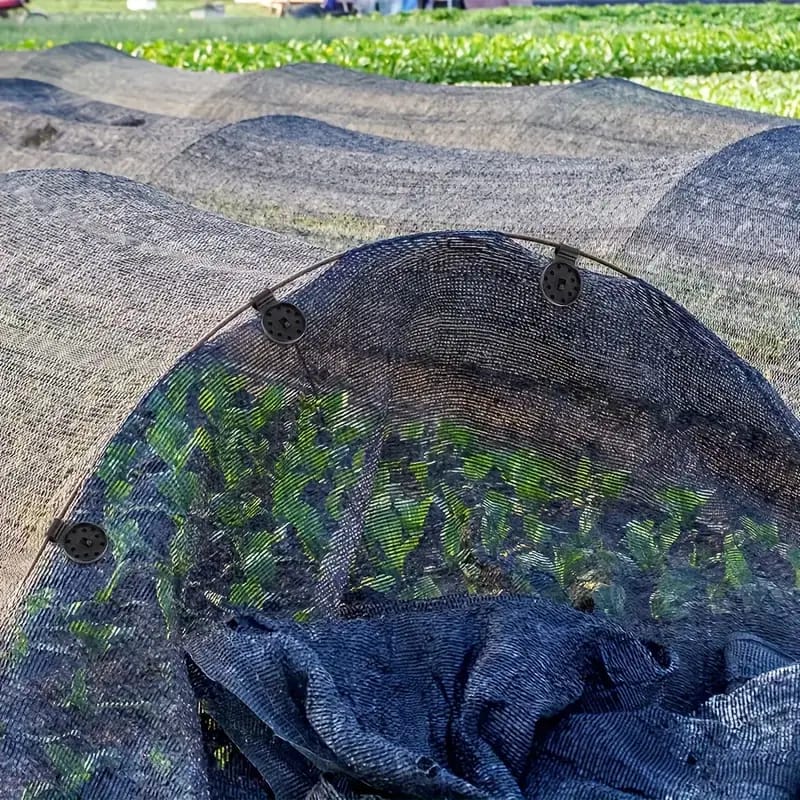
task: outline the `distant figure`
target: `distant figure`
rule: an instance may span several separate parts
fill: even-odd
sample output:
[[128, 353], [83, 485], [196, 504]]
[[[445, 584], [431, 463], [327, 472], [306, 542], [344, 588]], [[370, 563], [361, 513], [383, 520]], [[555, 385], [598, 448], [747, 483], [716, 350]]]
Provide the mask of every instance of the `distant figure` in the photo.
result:
[[323, 13], [335, 16], [347, 15], [348, 14], [353, 13], [350, 9], [349, 4], [340, 0], [325, 0], [322, 7]]
[[[341, 16], [357, 13], [365, 13], [356, 9], [356, 3], [352, 3], [347, 0], [324, 0], [320, 3], [303, 5], [296, 8], [289, 8], [288, 13], [291, 17], [300, 18], [319, 17], [324, 15]], [[375, 8], [374, 7], [366, 13], [370, 13]]]
[[25, 6], [30, 0], [0, 0], [0, 18], [8, 18], [10, 10], [11, 11], [21, 10], [26, 11]]

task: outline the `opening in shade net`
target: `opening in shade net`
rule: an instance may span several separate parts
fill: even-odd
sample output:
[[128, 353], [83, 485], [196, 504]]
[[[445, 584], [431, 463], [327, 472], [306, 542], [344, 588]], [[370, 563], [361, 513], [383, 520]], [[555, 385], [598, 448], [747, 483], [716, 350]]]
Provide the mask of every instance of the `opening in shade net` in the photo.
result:
[[583, 294], [572, 307], [553, 306], [539, 283], [550, 255], [491, 232], [446, 232], [405, 237], [356, 248], [287, 296], [307, 320], [307, 331], [296, 345], [277, 345], [265, 337], [257, 318], [241, 318], [176, 363], [138, 405], [103, 451], [70, 511], [69, 521], [99, 524], [110, 536], [110, 552], [94, 565], [77, 565], [59, 548], [44, 551], [18, 609], [1, 683], [3, 797], [158, 798], [454, 798], [795, 797], [800, 786], [797, 593], [800, 424], [767, 381], [674, 301], [645, 282], [581, 266]]

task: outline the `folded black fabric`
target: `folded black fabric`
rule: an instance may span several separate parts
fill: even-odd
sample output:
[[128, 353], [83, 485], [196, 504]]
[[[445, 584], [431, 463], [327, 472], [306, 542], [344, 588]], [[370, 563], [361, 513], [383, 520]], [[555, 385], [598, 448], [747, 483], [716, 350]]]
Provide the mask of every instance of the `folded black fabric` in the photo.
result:
[[604, 618], [531, 598], [503, 598], [391, 607], [364, 617], [300, 625], [253, 614], [236, 615], [234, 624], [189, 641], [190, 656], [205, 675], [218, 720], [271, 786], [278, 800], [357, 796], [435, 798], [592, 798], [641, 797], [666, 798], [722, 797], [795, 798], [800, 785], [799, 721], [791, 710], [800, 697], [800, 673], [794, 664], [763, 675], [729, 695], [712, 699], [690, 717], [673, 714], [658, 707], [660, 683], [676, 667], [667, 652], [654, 643], [637, 640]]

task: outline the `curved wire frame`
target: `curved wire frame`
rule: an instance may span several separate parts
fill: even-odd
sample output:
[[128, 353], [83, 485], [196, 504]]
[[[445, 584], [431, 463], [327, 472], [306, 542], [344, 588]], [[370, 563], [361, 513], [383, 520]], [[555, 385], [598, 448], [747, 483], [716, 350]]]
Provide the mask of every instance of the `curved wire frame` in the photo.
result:
[[[255, 307], [255, 297], [267, 296], [322, 268], [339, 260], [350, 252], [351, 249], [337, 253], [301, 269], [251, 298], [247, 303], [240, 306], [206, 333], [186, 351], [178, 360], [185, 358], [200, 348], [249, 309]], [[523, 234], [492, 230], [470, 232], [475, 233], [495, 233], [513, 240], [528, 242], [552, 248], [557, 252], [564, 251], [575, 257], [581, 257], [601, 265], [628, 279], [641, 280], [637, 276], [618, 266], [599, 257], [561, 242]], [[79, 493], [83, 483], [81, 479], [48, 530], [44, 539], [20, 585], [20, 590], [24, 587], [43, 555], [48, 543], [56, 543], [64, 526], [65, 520]]]

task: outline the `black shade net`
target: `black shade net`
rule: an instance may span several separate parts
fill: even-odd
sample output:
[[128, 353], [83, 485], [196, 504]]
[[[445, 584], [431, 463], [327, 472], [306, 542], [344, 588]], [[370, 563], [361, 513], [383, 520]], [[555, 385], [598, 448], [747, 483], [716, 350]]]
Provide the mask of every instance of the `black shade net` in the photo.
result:
[[[238, 78], [180, 75], [156, 108], [142, 108], [148, 76], [172, 74], [94, 46], [0, 57], [0, 128], [22, 170], [0, 176], [4, 413], [0, 450], [6, 463], [4, 518], [19, 549], [1, 564], [18, 586], [8, 597], [0, 682], [0, 798], [18, 800], [275, 800], [738, 798], [794, 800], [800, 791], [800, 496], [796, 128], [791, 122], [690, 103], [616, 81], [508, 92], [520, 129], [561, 99], [565, 133], [581, 107], [616, 109], [580, 133], [598, 146], [566, 152], [542, 142], [499, 153], [490, 130], [485, 141], [426, 141], [443, 121], [421, 111], [438, 89], [403, 85], [398, 96], [419, 111], [414, 135], [388, 137], [379, 113], [366, 133], [298, 117], [299, 88], [351, 87], [356, 104], [387, 90], [387, 81], [312, 67]], [[357, 246], [297, 280], [290, 277], [329, 253], [240, 222], [259, 200], [308, 221], [314, 243], [424, 230]], [[631, 277], [566, 249], [520, 240], [485, 226], [556, 238], [615, 262]], [[32, 549], [75, 485], [79, 489], [25, 581]], [[456, 107], [460, 97], [491, 105], [504, 89], [441, 89]], [[668, 118], [687, 124], [685, 147], [666, 133]], [[639, 111], [626, 133], [619, 120], [628, 101]], [[192, 346], [250, 297], [254, 304]], [[101, 71], [129, 77], [130, 104], [124, 90]], [[612, 149], [628, 136], [649, 146]]]

